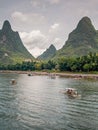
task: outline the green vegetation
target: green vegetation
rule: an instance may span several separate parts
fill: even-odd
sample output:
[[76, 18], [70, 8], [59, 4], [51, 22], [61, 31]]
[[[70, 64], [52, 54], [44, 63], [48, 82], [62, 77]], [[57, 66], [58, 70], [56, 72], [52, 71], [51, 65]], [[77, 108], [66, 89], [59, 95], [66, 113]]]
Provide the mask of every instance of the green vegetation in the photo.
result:
[[9, 22], [7, 21], [5, 21], [3, 27], [0, 31], [0, 70], [10, 70], [35, 71], [35, 70], [42, 71], [61, 71], [80, 72], [89, 72], [98, 71], [98, 31], [96, 30], [95, 29], [91, 22], [91, 20], [87, 17], [83, 17], [79, 22], [75, 30], [72, 31], [69, 35], [69, 37], [64, 46], [58, 51], [56, 51], [56, 48], [52, 45], [41, 55], [35, 60], [31, 55], [26, 49], [23, 44], [18, 33], [19, 32], [14, 32], [11, 28], [11, 26]]
[[52, 61], [49, 60], [48, 62], [39, 62], [35, 61], [29, 62], [24, 62], [15, 64], [11, 65], [13, 64], [5, 65], [0, 65], [0, 70], [15, 70], [28, 71], [41, 70], [53, 70], [54, 69], [56, 64]]
[[6, 64], [4, 65], [10, 64], [14, 64], [18, 62], [20, 63], [26, 59], [34, 59], [34, 58], [27, 50], [24, 46], [20, 38], [19, 33], [12, 30], [11, 27], [10, 23], [7, 21], [5, 21], [1, 30], [0, 31], [0, 64]]
[[70, 59], [66, 58], [63, 58], [59, 60], [59, 69], [60, 71], [64, 71], [79, 72], [87, 72], [94, 71], [98, 71], [98, 55], [95, 53], [90, 52], [88, 55], [75, 58], [68, 58]]
[[48, 60], [52, 58], [53, 58], [53, 57], [56, 53], [56, 49], [54, 45], [51, 45], [42, 55], [38, 56], [38, 58], [36, 59], [43, 60]]
[[40, 61], [24, 62], [15, 64], [13, 65], [0, 65], [0, 70], [15, 70], [30, 71], [37, 71], [35, 70], [42, 71], [62, 71], [77, 72], [85, 72], [98, 71], [98, 55], [95, 53], [90, 52], [88, 55], [75, 58], [65, 58], [63, 57], [57, 60], [59, 61], [55, 62], [51, 60], [50, 60], [46, 62], [44, 61], [45, 62]]
[[98, 32], [96, 29], [95, 31], [94, 25], [93, 27], [91, 20], [87, 17], [85, 17], [81, 19], [78, 24], [76, 28], [77, 29], [75, 29], [70, 33], [67, 41], [66, 41], [64, 46], [59, 50], [57, 52], [54, 58], [52, 59], [57, 59], [59, 57], [76, 57], [86, 55], [90, 52], [94, 53], [98, 53]]

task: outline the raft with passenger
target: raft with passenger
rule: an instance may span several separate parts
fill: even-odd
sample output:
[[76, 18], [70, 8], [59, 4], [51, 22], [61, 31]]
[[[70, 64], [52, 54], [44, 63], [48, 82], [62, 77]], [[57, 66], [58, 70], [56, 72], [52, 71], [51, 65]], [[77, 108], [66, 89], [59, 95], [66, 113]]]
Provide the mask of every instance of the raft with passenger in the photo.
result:
[[74, 98], [81, 97], [81, 95], [79, 95], [76, 89], [72, 88], [66, 88], [65, 92], [64, 93], [68, 95], [70, 97]]

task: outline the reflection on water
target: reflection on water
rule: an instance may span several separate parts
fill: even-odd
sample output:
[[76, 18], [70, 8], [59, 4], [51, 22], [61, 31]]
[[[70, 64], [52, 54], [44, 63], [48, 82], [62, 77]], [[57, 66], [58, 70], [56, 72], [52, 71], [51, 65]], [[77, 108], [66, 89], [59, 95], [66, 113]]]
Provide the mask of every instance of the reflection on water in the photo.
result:
[[[61, 78], [57, 77], [54, 79], [52, 79], [47, 76], [28, 76], [24, 74], [0, 74], [0, 130], [98, 130], [98, 81], [77, 80], [73, 79]], [[68, 96], [60, 92], [64, 90], [69, 87], [74, 88], [78, 90], [78, 91], [81, 95], [81, 99], [72, 99], [68, 98]], [[9, 82], [14, 78], [17, 82], [17, 84], [13, 85]]]

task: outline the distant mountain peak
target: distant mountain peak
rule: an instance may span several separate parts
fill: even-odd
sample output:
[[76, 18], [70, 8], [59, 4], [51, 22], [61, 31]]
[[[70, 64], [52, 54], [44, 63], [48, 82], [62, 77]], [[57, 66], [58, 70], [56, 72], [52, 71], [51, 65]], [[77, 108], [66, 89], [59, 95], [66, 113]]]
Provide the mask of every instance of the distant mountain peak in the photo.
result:
[[38, 59], [45, 60], [50, 59], [55, 55], [56, 51], [56, 49], [54, 45], [52, 43], [47, 50], [42, 54], [39, 56], [38, 55]]
[[96, 31], [93, 25], [92, 24], [91, 19], [88, 17], [86, 16], [82, 18], [79, 22], [77, 26], [76, 31], [84, 33], [90, 32], [91, 34], [96, 32]]
[[9, 31], [7, 30], [12, 30], [11, 27], [10, 22], [7, 20], [5, 20], [3, 24], [2, 30]]
[[52, 43], [49, 48], [50, 49], [56, 49], [54, 45]]
[[91, 23], [91, 19], [88, 17], [87, 16], [83, 17], [80, 21], [80, 22], [84, 22]]

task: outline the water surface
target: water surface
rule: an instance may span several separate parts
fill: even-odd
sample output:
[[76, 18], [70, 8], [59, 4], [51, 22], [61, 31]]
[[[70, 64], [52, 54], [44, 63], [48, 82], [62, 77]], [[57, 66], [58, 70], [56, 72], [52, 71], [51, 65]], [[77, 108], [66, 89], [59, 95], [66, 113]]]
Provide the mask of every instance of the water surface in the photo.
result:
[[[64, 78], [56, 77], [56, 79], [51, 79], [50, 77], [46, 76], [29, 76], [25, 74], [0, 74], [0, 130], [98, 130], [98, 81], [76, 80], [77, 79]], [[78, 90], [79, 94], [81, 94], [81, 98], [79, 99], [72, 99], [70, 98], [66, 95], [61, 92], [67, 88], [69, 87], [74, 88]], [[10, 81], [14, 78], [17, 82], [18, 83], [15, 85], [11, 85]]]

